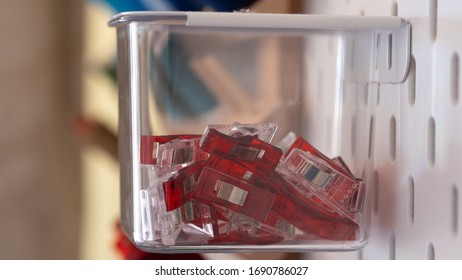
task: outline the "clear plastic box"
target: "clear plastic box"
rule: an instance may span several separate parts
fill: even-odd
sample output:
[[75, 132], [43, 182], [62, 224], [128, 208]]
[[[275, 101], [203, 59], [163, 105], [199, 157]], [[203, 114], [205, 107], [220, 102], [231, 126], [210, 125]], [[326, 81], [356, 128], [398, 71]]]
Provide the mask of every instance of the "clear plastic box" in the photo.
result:
[[[117, 27], [118, 48], [119, 120], [119, 144], [121, 175], [121, 224], [124, 231], [140, 249], [152, 252], [253, 251], [357, 250], [367, 244], [371, 195], [366, 181], [371, 177], [370, 132], [373, 128], [373, 104], [363, 102], [368, 89], [378, 83], [400, 83], [406, 78], [409, 61], [409, 40], [410, 28], [406, 21], [397, 17], [372, 17], [191, 12], [132, 12], [115, 15], [109, 25]], [[222, 132], [235, 122], [243, 124], [261, 124], [266, 136], [274, 124], [277, 129], [270, 143], [284, 150], [293, 133], [308, 140], [329, 157], [342, 156], [333, 160], [340, 166], [345, 160], [348, 172], [323, 170], [324, 161], [315, 161], [310, 167], [322, 187], [338, 174], [351, 172], [364, 180], [364, 207], [355, 206], [357, 211], [348, 218], [354, 222], [354, 227], [334, 226], [324, 230], [322, 220], [312, 231], [301, 222], [295, 227], [286, 213], [282, 220], [278, 214], [290, 212], [301, 221], [309, 210], [305, 205], [295, 203], [277, 191], [266, 191], [273, 187], [279, 189], [281, 177], [301, 185], [291, 174], [294, 168], [284, 168], [282, 159], [274, 176], [264, 169], [248, 171], [246, 165], [235, 164], [227, 155], [220, 160], [233, 166], [232, 173], [243, 167], [242, 180], [216, 181], [227, 176], [227, 172], [183, 163], [198, 162], [205, 158], [195, 149], [204, 142], [199, 139], [209, 124]], [[204, 184], [193, 197], [182, 202], [179, 208], [172, 210], [164, 183], [172, 179], [179, 180], [186, 186], [183, 196], [191, 192], [198, 180], [178, 173], [178, 166], [194, 175], [200, 170], [201, 181], [220, 182], [217, 197], [210, 198], [210, 205], [196, 198], [208, 196], [207, 190], [219, 186]], [[162, 166], [145, 158], [156, 151], [151, 140], [154, 135], [187, 135], [162, 147], [171, 163]], [[254, 194], [250, 178], [255, 172], [266, 178], [255, 183], [263, 186]], [[222, 227], [227, 229], [238, 228], [237, 235], [219, 235]], [[270, 226], [264, 220], [274, 216], [279, 220]], [[229, 206], [212, 202], [227, 197]], [[286, 159], [286, 163], [299, 162], [296, 151], [292, 159]], [[252, 205], [240, 211], [246, 200], [252, 200]], [[332, 197], [322, 199], [320, 203], [329, 204]], [[215, 222], [218, 214], [222, 222]]]

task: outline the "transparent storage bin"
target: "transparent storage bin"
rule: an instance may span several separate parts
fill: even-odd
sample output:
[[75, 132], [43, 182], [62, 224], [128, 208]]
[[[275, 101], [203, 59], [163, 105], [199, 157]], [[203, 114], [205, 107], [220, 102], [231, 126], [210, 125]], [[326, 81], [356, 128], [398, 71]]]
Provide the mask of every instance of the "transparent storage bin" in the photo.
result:
[[[399, 17], [371, 17], [191, 12], [132, 12], [115, 15], [109, 25], [117, 27], [118, 49], [119, 119], [119, 144], [121, 175], [121, 225], [128, 237], [141, 249], [150, 252], [190, 252], [348, 250], [356, 250], [367, 245], [371, 196], [367, 182], [372, 176], [370, 144], [374, 107], [373, 102], [364, 102], [369, 90], [380, 83], [400, 83], [406, 78], [409, 61], [409, 24]], [[243, 179], [224, 183], [215, 179], [227, 176], [242, 167], [223, 154], [224, 161], [234, 166], [227, 172], [198, 168], [194, 164], [182, 169], [193, 173], [200, 169], [201, 182], [208, 179], [216, 183], [196, 189], [197, 177], [183, 177], [175, 167], [159, 170], [158, 163], [148, 161], [159, 146], [146, 140], [153, 136], [203, 134], [208, 125], [225, 125], [221, 132], [237, 124], [257, 124], [262, 131], [278, 127], [270, 144], [287, 150], [287, 143], [297, 135], [306, 139], [329, 158], [340, 156], [354, 175], [364, 181], [364, 203], [348, 218], [354, 221], [353, 233], [341, 235], [342, 226], [323, 228], [323, 223], [311, 223], [308, 231], [302, 222], [307, 212], [305, 205], [293, 201], [272, 188], [278, 189], [281, 176], [285, 175], [281, 160], [277, 167], [264, 165], [243, 173]], [[163, 183], [173, 178], [180, 180], [191, 189], [182, 192], [202, 192], [205, 197], [221, 182], [222, 193], [226, 193], [228, 208], [219, 203], [221, 193], [205, 202], [194, 196], [181, 202], [179, 208], [168, 209], [169, 196]], [[200, 161], [201, 154], [197, 154], [198, 144], [186, 136], [169, 146], [162, 146], [164, 150], [181, 148], [166, 155], [171, 159]], [[245, 181], [256, 173], [266, 178], [254, 194], [253, 184]], [[321, 159], [317, 170], [318, 178], [337, 178], [327, 168], [324, 174]], [[266, 220], [275, 212], [286, 214], [268, 227]], [[305, 178], [292, 178], [295, 186]], [[277, 176], [270, 175], [275, 169], [282, 170]], [[337, 213], [334, 204], [328, 211]], [[321, 199], [320, 204], [331, 203]]]

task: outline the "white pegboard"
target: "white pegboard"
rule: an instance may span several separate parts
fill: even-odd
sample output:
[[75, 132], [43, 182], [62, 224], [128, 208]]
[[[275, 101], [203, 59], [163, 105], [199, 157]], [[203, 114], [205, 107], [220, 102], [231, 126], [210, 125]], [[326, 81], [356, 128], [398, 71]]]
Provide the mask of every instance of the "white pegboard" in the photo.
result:
[[[408, 259], [462, 259], [462, 248], [460, 198], [462, 183], [462, 130], [459, 122], [462, 122], [462, 105], [460, 101], [460, 55], [462, 51], [462, 40], [460, 36], [462, 25], [462, 1], [456, 0], [380, 0], [306, 0], [306, 12], [315, 14], [386, 15], [403, 17], [411, 23], [411, 65], [408, 77], [403, 84], [371, 84], [367, 88], [358, 90], [368, 108], [369, 127], [363, 129], [372, 128], [370, 148], [371, 152], [369, 166], [372, 170], [367, 182], [372, 198], [371, 234], [369, 243], [361, 252], [344, 254], [336, 253], [313, 254], [309, 257], [320, 258]], [[332, 137], [328, 132], [314, 142], [328, 143]], [[322, 81], [317, 83], [329, 85], [328, 76], [320, 74]], [[347, 150], [348, 144], [339, 148]], [[352, 151], [340, 151], [347, 154]]]

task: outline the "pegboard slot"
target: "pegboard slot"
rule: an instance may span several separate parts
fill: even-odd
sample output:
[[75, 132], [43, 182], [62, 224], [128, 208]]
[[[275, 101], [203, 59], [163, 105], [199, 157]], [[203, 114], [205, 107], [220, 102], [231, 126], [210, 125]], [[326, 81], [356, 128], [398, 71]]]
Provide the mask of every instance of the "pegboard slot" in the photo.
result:
[[433, 243], [431, 242], [429, 242], [427, 249], [427, 259], [430, 260], [435, 260], [435, 248]]
[[391, 230], [389, 237], [389, 260], [395, 260], [396, 258], [396, 240], [395, 233], [392, 231]]
[[436, 0], [430, 0], [429, 3], [429, 28], [430, 38], [432, 42], [435, 42], [436, 41], [437, 33], [437, 21], [438, 5], [438, 1]]
[[407, 79], [408, 91], [407, 89], [408, 95], [408, 100], [409, 104], [411, 107], [415, 104], [416, 98], [416, 61], [413, 55], [412, 57], [411, 55], [409, 73]]
[[457, 104], [459, 99], [459, 74], [460, 70], [459, 61], [459, 55], [456, 53], [454, 53], [451, 58], [451, 62], [450, 81], [450, 85], [451, 97], [453, 104]]
[[396, 1], [393, 1], [391, 9], [391, 16], [397, 16], [398, 14], [398, 5]]
[[454, 235], [457, 236], [458, 234], [458, 229], [459, 209], [459, 200], [458, 189], [456, 185], [453, 185], [451, 191], [451, 221], [452, 219], [451, 225], [451, 229]]
[[373, 151], [374, 142], [374, 138], [375, 128], [374, 130], [375, 123], [373, 115], [370, 120], [369, 129], [369, 139], [368, 154], [368, 158], [371, 159]]
[[379, 32], [375, 37], [375, 42], [376, 52], [374, 58], [375, 56], [375, 69], [378, 70], [379, 68], [379, 58], [381, 46], [381, 35]]
[[412, 225], [414, 223], [415, 211], [415, 184], [414, 180], [412, 176], [409, 176], [408, 179], [408, 183], [407, 181], [409, 192], [409, 205], [408, 209], [409, 220]]
[[363, 90], [364, 90], [363, 94], [364, 96], [363, 101], [364, 99], [364, 105], [368, 105], [369, 98], [369, 94], [371, 86], [371, 84], [368, 84], [364, 86]]
[[390, 157], [392, 161], [395, 161], [396, 157], [396, 145], [397, 141], [396, 124], [396, 119], [393, 115], [390, 120], [389, 142], [389, 151]]
[[435, 119], [431, 116], [428, 122], [427, 141], [427, 154], [429, 163], [432, 167], [435, 163], [436, 151], [436, 128]]
[[392, 63], [393, 59], [392, 55], [393, 55], [392, 49], [393, 43], [393, 37], [391, 33], [388, 33], [387, 40], [388, 45], [387, 48], [387, 68], [389, 71], [392, 67]]
[[377, 171], [375, 171], [373, 175], [373, 180], [372, 184], [373, 192], [373, 199], [372, 203], [373, 213], [376, 215], [378, 215], [379, 211], [379, 176]]

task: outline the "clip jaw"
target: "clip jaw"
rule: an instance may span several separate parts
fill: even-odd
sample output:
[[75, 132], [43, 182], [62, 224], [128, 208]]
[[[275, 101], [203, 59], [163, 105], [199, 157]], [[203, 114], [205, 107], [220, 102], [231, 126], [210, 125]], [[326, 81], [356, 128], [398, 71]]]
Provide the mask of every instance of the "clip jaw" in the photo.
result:
[[[248, 124], [241, 124], [236, 122], [230, 125], [208, 125], [204, 131], [204, 135], [208, 135], [207, 134], [209, 130], [213, 129], [225, 135], [235, 137], [250, 136], [254, 136], [259, 139], [265, 142], [270, 143], [277, 130], [277, 123]], [[202, 147], [202, 140], [201, 145]]]
[[209, 129], [202, 139], [201, 149], [210, 154], [221, 153], [226, 154], [231, 159], [235, 159], [244, 162], [254, 167], [262, 168], [266, 170], [274, 170], [278, 164], [282, 155], [282, 151], [266, 142], [260, 140], [255, 136], [246, 136], [234, 137], [225, 135], [214, 129]]
[[156, 165], [159, 157], [162, 153], [159, 152], [159, 146], [167, 143], [174, 140], [185, 140], [197, 138], [201, 138], [201, 135], [187, 134], [185, 135], [175, 135], [153, 136], [141, 136], [140, 144], [141, 148], [141, 152], [140, 157], [142, 164], [151, 164]]

